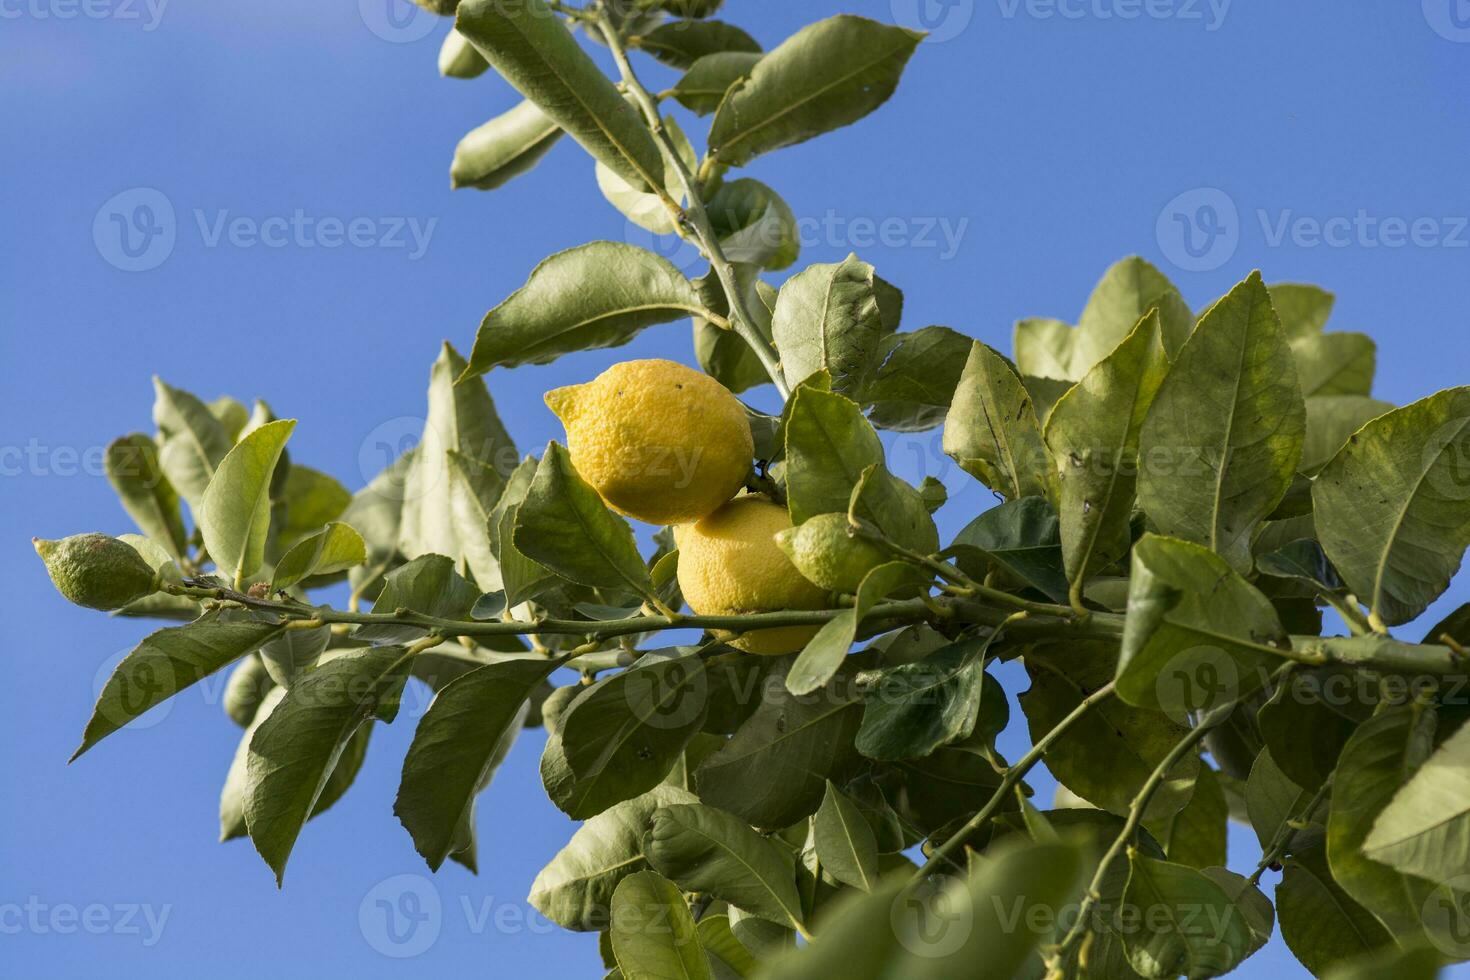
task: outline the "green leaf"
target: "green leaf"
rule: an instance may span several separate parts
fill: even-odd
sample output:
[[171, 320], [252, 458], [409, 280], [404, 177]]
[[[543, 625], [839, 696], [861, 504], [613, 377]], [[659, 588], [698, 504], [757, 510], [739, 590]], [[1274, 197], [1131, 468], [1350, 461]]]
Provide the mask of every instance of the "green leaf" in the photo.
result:
[[801, 905], [795, 883], [795, 868], [791, 857], [730, 813], [701, 804], [664, 805], [655, 812], [643, 845], [650, 865], [685, 890], [708, 893], [745, 911], [783, 925], [802, 923]]
[[1122, 343], [1089, 371], [1054, 407], [1044, 428], [1044, 440], [1058, 471], [1058, 509], [1065, 568], [1075, 600], [1080, 604], [1082, 585], [1096, 569], [1109, 565], [1127, 552], [1138, 469], [1139, 432], [1168, 367], [1160, 339], [1160, 325], [1157, 310], [1144, 317]]
[[1242, 573], [1250, 569], [1250, 539], [1258, 524], [1277, 507], [1297, 470], [1305, 429], [1305, 410], [1292, 356], [1258, 272], [1254, 274], [1203, 315], [1160, 388], [1141, 432], [1138, 501], [1161, 533], [1207, 545]]
[[943, 452], [955, 459], [962, 469], [1010, 500], [1028, 496], [1047, 496], [1050, 462], [1029, 394], [1006, 360], [990, 348], [976, 341], [972, 346], [946, 418], [943, 435]]
[[441, 76], [462, 79], [471, 79], [483, 74], [490, 66], [464, 36], [451, 29], [442, 42], [438, 58], [438, 66]]
[[1417, 947], [1408, 949], [1389, 948], [1345, 960], [1338, 960], [1322, 974], [1324, 980], [1380, 980], [1385, 977], [1391, 977], [1395, 980], [1432, 980], [1440, 974], [1441, 957], [1437, 950], [1429, 947]]
[[1332, 966], [1390, 946], [1393, 940], [1373, 916], [1351, 899], [1335, 882], [1329, 872], [1322, 848], [1318, 845], [1292, 855], [1285, 863], [1284, 875], [1276, 890], [1277, 912], [1282, 936], [1293, 953], [1315, 975], [1320, 976]]
[[135, 433], [115, 440], [106, 448], [105, 469], [108, 479], [121, 500], [123, 507], [145, 535], [166, 549], [171, 556], [177, 559], [186, 555], [187, 536], [183, 525], [178, 495], [162, 470], [156, 445], [148, 435]]
[[[702, 317], [694, 317], [693, 324], [695, 355], [702, 369], [736, 394], [771, 381], [756, 352], [734, 330], [715, 325]], [[757, 333], [769, 343], [771, 327], [770, 320], [776, 299], [776, 290], [758, 277], [760, 270], [751, 266], [735, 266], [737, 285], [745, 292], [746, 308], [751, 313]], [[701, 300], [713, 312], [726, 317], [729, 313], [729, 304], [718, 276], [712, 272], [694, 281]]]
[[[372, 611], [380, 613], [393, 614], [402, 608], [431, 617], [450, 619], [466, 619], [480, 595], [480, 591], [458, 574], [452, 561], [441, 555], [425, 555], [389, 573]], [[379, 645], [408, 642], [425, 636], [430, 631], [427, 627], [408, 625], [370, 625], [357, 628], [356, 639]]]
[[340, 519], [353, 500], [353, 495], [332, 476], [294, 462], [288, 470], [279, 501], [280, 509], [273, 513], [273, 546], [280, 551], [268, 553], [267, 562], [277, 563], [281, 554], [309, 535]]
[[222, 460], [202, 498], [199, 514], [199, 524], [206, 549], [219, 570], [243, 589], [264, 560], [266, 540], [270, 525], [270, 485], [277, 463], [296, 423], [293, 419], [268, 423], [242, 439]]
[[701, 117], [716, 111], [731, 86], [747, 77], [763, 55], [753, 52], [723, 51], [699, 57], [669, 93], [682, 105]]
[[427, 415], [421, 437], [403, 483], [398, 550], [409, 559], [437, 553], [458, 561], [464, 556], [455, 516], [455, 488], [451, 477], [451, 452], [456, 452], [506, 473], [517, 458], [515, 446], [501, 421], [484, 383], [473, 379], [455, 383], [465, 368], [465, 361], [453, 347], [445, 343], [430, 372]]
[[597, 159], [627, 180], [651, 188], [661, 186], [665, 166], [657, 146], [639, 114], [626, 101], [543, 0], [465, 0], [459, 5], [455, 26], [502, 76]]
[[[658, 235], [674, 234], [677, 230], [674, 218], [665, 201], [670, 200], [683, 202], [684, 197], [681, 176], [672, 168], [666, 169], [664, 186], [659, 194], [630, 183], [602, 164], [598, 164], [595, 169], [598, 186], [606, 199], [635, 224]], [[696, 152], [676, 120], [671, 117], [664, 117], [663, 125], [686, 169], [692, 172], [699, 167]]]
[[883, 104], [893, 93], [904, 68], [923, 34], [844, 14], [813, 24], [798, 32], [754, 65], [748, 79], [725, 97], [716, 114], [709, 137], [711, 157], [728, 166], [741, 167], [763, 153], [802, 142], [860, 120]]
[[[1134, 707], [1114, 698], [1096, 704], [1050, 746], [1043, 760], [1059, 782], [1095, 806], [1125, 816], [1136, 793], [1188, 730], [1161, 712]], [[1105, 684], [1112, 673], [1112, 656], [1105, 646], [1095, 644], [1087, 646], [1070, 645], [1051, 655], [1044, 649], [1027, 654], [1026, 664], [1032, 687], [1018, 698], [1034, 743], [1044, 737], [1086, 697]], [[1200, 763], [1197, 755], [1188, 754], [1169, 772], [1151, 801], [1145, 816], [1153, 822], [1168, 817], [1186, 806], [1192, 795]]]
[[698, 920], [697, 931], [700, 942], [710, 959], [716, 976], [722, 980], [729, 977], [742, 978], [754, 976], [758, 967], [758, 961], [733, 933], [728, 915], [716, 915], [707, 913]]
[[698, 927], [677, 886], [654, 871], [643, 870], [628, 876], [618, 884], [612, 899], [610, 933], [612, 947], [621, 975], [630, 978], [666, 978], [670, 980], [712, 980], [711, 964], [700, 942]]
[[861, 718], [861, 701], [845, 669], [824, 689], [805, 696], [791, 695], [783, 680], [789, 664], [777, 663], [765, 679], [759, 705], [720, 750], [704, 760], [695, 772], [695, 788], [704, 802], [731, 812], [760, 828], [774, 830], [788, 827], [817, 810], [824, 795], [826, 779], [843, 780], [858, 760], [852, 742]]
[[467, 374], [476, 376], [497, 367], [549, 363], [562, 355], [575, 351], [619, 346], [628, 342], [645, 327], [704, 312], [693, 286], [669, 261], [636, 246], [612, 242], [595, 242], [555, 254], [537, 266], [524, 286], [487, 314], [479, 327]]
[[533, 169], [565, 133], [560, 126], [549, 118], [533, 101], [523, 101], [510, 110], [471, 130], [456, 145], [450, 169], [452, 189], [470, 188], [492, 190]]
[[828, 780], [823, 802], [814, 818], [813, 832], [816, 854], [824, 869], [840, 882], [865, 891], [872, 891], [877, 887], [879, 875], [879, 856], [874, 833], [864, 819], [857, 805]]
[[[889, 541], [921, 555], [930, 555], [939, 549], [939, 541], [937, 529], [921, 492], [890, 472], [881, 462], [865, 469], [853, 491], [847, 517], [854, 525], [876, 531]], [[923, 575], [920, 580], [927, 581], [928, 575]]]
[[1326, 858], [1335, 882], [1356, 901], [1375, 915], [1395, 937], [1408, 938], [1428, 926], [1424, 908], [1445, 868], [1438, 868], [1432, 880], [1404, 873], [1363, 853], [1363, 845], [1374, 825], [1395, 796], [1431, 754], [1437, 718], [1434, 711], [1419, 703], [1386, 707], [1360, 726], [1344, 747], [1333, 777], [1333, 794], [1327, 820]]
[[985, 655], [990, 639], [971, 639], [948, 645], [913, 663], [905, 663], [861, 676], [867, 692], [861, 725], [856, 738], [856, 749], [870, 759], [893, 761], [926, 756], [942, 745], [966, 739], [974, 732], [980, 712], [984, 687], [997, 683], [985, 673]]
[[699, 58], [723, 52], [760, 53], [762, 49], [759, 43], [746, 32], [738, 27], [720, 21], [704, 20], [678, 20], [663, 24], [646, 33], [629, 39], [630, 45], [647, 53], [659, 61], [676, 68], [690, 68]]
[[1268, 287], [1273, 306], [1288, 337], [1295, 338], [1307, 336], [1321, 332], [1329, 318], [1335, 302], [1334, 294], [1313, 285], [1290, 283], [1279, 283]]
[[680, 17], [693, 18], [702, 18], [711, 16], [722, 7], [723, 0], [657, 0], [656, 5], [659, 9]]
[[1361, 333], [1316, 334], [1292, 339], [1290, 345], [1297, 367], [1303, 397], [1352, 395], [1368, 396], [1371, 392], [1376, 363], [1376, 346], [1371, 338]]
[[514, 539], [515, 548], [532, 560], [577, 583], [596, 588], [627, 589], [646, 597], [651, 589], [649, 571], [639, 554], [630, 525], [608, 509], [599, 495], [576, 471], [565, 448], [554, 442], [548, 444], [525, 499], [518, 508]]
[[[259, 652], [264, 667], [276, 683], [284, 687], [290, 687], [299, 675], [313, 666], [327, 648], [332, 636], [330, 626], [323, 625], [317, 628], [288, 630], [263, 644]], [[267, 614], [259, 614], [254, 618], [265, 618]]]
[[358, 532], [345, 523], [328, 523], [323, 530], [299, 542], [278, 562], [272, 581], [272, 590], [287, 589], [308, 577], [335, 573], [360, 565], [367, 560], [366, 544]]
[[[1009, 501], [983, 513], [959, 532], [948, 552], [954, 552], [961, 568], [981, 579], [988, 573], [987, 560], [994, 562], [1022, 582], [1040, 591], [1058, 603], [1068, 601], [1068, 586], [1062, 563], [1060, 523], [1055, 510], [1045, 497], [1032, 496]], [[979, 554], [973, 558], [968, 554], [973, 550]]]
[[1128, 606], [1117, 676], [1119, 697], [1140, 707], [1161, 708], [1177, 718], [1245, 695], [1261, 685], [1270, 669], [1283, 662], [1261, 647], [1289, 648], [1289, 641], [1269, 600], [1229, 567], [1221, 557], [1194, 543], [1148, 534], [1134, 545]]
[[1315, 816], [1305, 812], [1313, 795], [1292, 781], [1280, 768], [1268, 748], [1258, 754], [1251, 767], [1245, 789], [1245, 800], [1249, 821], [1263, 850], [1271, 847], [1286, 830], [1289, 821], [1307, 821]]
[[580, 790], [556, 801], [573, 819], [584, 819], [653, 788], [665, 778], [703, 723], [707, 712], [707, 679], [698, 654], [686, 653], [659, 659], [647, 657], [634, 667], [601, 681], [578, 696], [560, 720], [558, 735], [566, 763]]
[[1225, 865], [1227, 855], [1228, 805], [1216, 773], [1207, 766], [1201, 766], [1196, 777], [1193, 793], [1185, 807], [1152, 829], [1165, 847], [1170, 862], [1201, 869]]
[[1145, 977], [1215, 977], [1230, 971], [1255, 949], [1254, 936], [1241, 910], [1216, 880], [1193, 868], [1136, 854], [1130, 858], [1130, 873], [1123, 899], [1124, 908], [1147, 911], [1140, 921], [1141, 928], [1123, 930], [1123, 941], [1133, 968]]
[[252, 736], [250, 743], [244, 809], [247, 824], [254, 846], [274, 872], [279, 886], [290, 854], [302, 828], [316, 806], [349, 740], [365, 720], [392, 710], [406, 677], [410, 658], [401, 647], [380, 647], [346, 654], [301, 677]]
[[851, 255], [841, 263], [812, 265], [787, 281], [781, 288], [773, 316], [772, 331], [787, 382], [793, 388], [823, 369], [830, 375], [832, 392], [855, 395], [862, 390], [875, 368], [876, 351], [884, 330], [875, 291], [873, 267]]
[[1306, 400], [1306, 428], [1300, 472], [1313, 476], [1334, 457], [1353, 434], [1374, 418], [1392, 411], [1395, 407], [1392, 403], [1357, 395], [1311, 397]]
[[793, 524], [798, 525], [818, 513], [847, 513], [854, 489], [867, 468], [884, 462], [883, 446], [856, 403], [838, 394], [805, 385], [797, 389], [786, 409], [785, 438], [788, 507]]
[[503, 575], [494, 548], [490, 525], [498, 501], [505, 488], [505, 478], [491, 466], [452, 449], [447, 455], [453, 529], [464, 565], [482, 591], [500, 591], [503, 587]]
[[853, 604], [826, 622], [806, 645], [791, 666], [786, 678], [787, 690], [798, 696], [807, 695], [824, 687], [841, 666], [857, 637], [859, 627], [871, 608], [884, 598], [901, 588], [922, 589], [926, 578], [912, 566], [901, 562], [890, 562], [870, 570], [860, 584]]
[[712, 226], [728, 261], [774, 270], [786, 269], [799, 258], [801, 243], [796, 218], [789, 205], [770, 187], [750, 178], [723, 182], [706, 206]]
[[660, 806], [696, 802], [696, 796], [681, 788], [661, 784], [640, 797], [621, 803], [581, 824], [568, 843], [535, 878], [527, 899], [534, 908], [564, 928], [576, 931], [596, 931], [607, 927], [611, 902], [618, 883], [626, 876], [648, 867], [641, 845], [654, 813]]
[[172, 485], [196, 512], [215, 470], [233, 445], [234, 438], [203, 402], [189, 392], [173, 388], [155, 376], [153, 380], [156, 393], [152, 417], [159, 430], [159, 464]]
[[104, 686], [84, 730], [81, 744], [71, 757], [73, 761], [101, 740], [167, 699], [256, 649], [284, 631], [280, 624], [222, 619], [219, 613], [210, 613], [187, 625], [162, 629], [150, 634], [120, 662]]
[[1447, 390], [1381, 416], [1363, 426], [1322, 470], [1313, 485], [1313, 502], [1321, 544], [1346, 583], [1379, 621], [1392, 627], [1412, 620], [1446, 589], [1470, 541], [1470, 395], [1470, 386]]
[[1470, 749], [1470, 727], [1462, 727], [1448, 737], [1397, 792], [1376, 819], [1362, 846], [1366, 857], [1408, 874], [1439, 881], [1470, 869]]
[[971, 339], [947, 327], [932, 326], [911, 332], [886, 334], [881, 340], [874, 358], [878, 367], [861, 393], [861, 399], [869, 410], [869, 416], [874, 425], [889, 430], [912, 432], [930, 429], [942, 423], [947, 415], [972, 345]]
[[418, 725], [405, 760], [394, 812], [413, 838], [416, 850], [436, 872], [449, 855], [467, 845], [462, 828], [473, 828], [475, 802], [503, 756], [503, 744], [520, 727], [522, 704], [557, 666], [555, 661], [515, 660], [483, 665], [448, 683], [439, 691]]

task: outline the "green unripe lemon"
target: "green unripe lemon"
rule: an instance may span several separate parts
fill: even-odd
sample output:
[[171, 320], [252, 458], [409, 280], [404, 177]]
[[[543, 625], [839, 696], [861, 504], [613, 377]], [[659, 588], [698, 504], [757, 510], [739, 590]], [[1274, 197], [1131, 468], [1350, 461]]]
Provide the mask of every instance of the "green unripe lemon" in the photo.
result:
[[62, 595], [76, 604], [106, 611], [118, 609], [157, 591], [162, 579], [133, 547], [113, 537], [100, 533], [86, 533], [54, 541], [34, 538], [33, 545], [45, 564], [53, 583]]
[[890, 559], [881, 548], [869, 541], [851, 534], [847, 517], [839, 512], [813, 516], [799, 526], [777, 533], [775, 540], [799, 571], [810, 581], [827, 590], [844, 593], [855, 593], [864, 578], [872, 570]]

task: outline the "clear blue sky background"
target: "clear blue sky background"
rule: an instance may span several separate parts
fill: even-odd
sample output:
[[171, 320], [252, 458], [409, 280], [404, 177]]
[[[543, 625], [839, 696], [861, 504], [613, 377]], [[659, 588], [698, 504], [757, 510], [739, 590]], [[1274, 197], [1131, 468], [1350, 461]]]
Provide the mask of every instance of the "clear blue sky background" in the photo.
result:
[[[71, 0], [1, 0], [0, 203], [5, 239], [0, 286], [2, 572], [9, 619], [6, 680], [0, 692], [0, 907], [43, 905], [38, 928], [0, 917], [0, 973], [30, 977], [316, 977], [598, 975], [594, 939], [547, 932], [523, 903], [529, 881], [573, 829], [544, 799], [536, 772], [540, 733], [528, 733], [480, 806], [481, 876], [449, 868], [430, 885], [441, 906], [435, 942], [406, 962], [383, 956], [359, 922], [359, 905], [385, 878], [426, 872], [390, 809], [413, 718], [376, 734], [365, 771], [345, 801], [306, 829], [281, 893], [247, 843], [215, 844], [216, 795], [240, 732], [219, 712], [217, 684], [182, 695], [150, 728], [121, 733], [68, 769], [100, 673], [148, 627], [70, 608], [50, 589], [27, 538], [130, 528], [95, 462], [112, 436], [149, 427], [150, 373], [208, 396], [266, 397], [281, 415], [299, 417], [292, 455], [360, 487], [375, 436], [421, 414], [428, 368], [444, 338], [467, 350], [480, 317], [550, 252], [596, 238], [624, 239], [625, 221], [601, 200], [582, 151], [566, 142], [535, 173], [494, 194], [449, 191], [447, 168], [456, 139], [516, 99], [498, 79], [440, 80], [434, 64], [445, 21], [422, 33], [399, 0], [391, 22], [383, 0], [230, 4], [98, 0], [89, 17]], [[1198, 307], [1259, 266], [1269, 278], [1320, 282], [1340, 295], [1333, 327], [1368, 331], [1381, 342], [1378, 395], [1400, 403], [1470, 379], [1470, 195], [1470, 44], [1440, 3], [1323, 0], [1154, 3], [1132, 20], [1128, 0], [1068, 0], [1060, 6], [959, 0], [917, 55], [896, 99], [874, 118], [823, 140], [761, 160], [753, 169], [812, 223], [804, 261], [833, 261], [854, 248], [908, 292], [907, 327], [941, 322], [1008, 350], [1012, 321], [1030, 314], [1075, 318], [1096, 278], [1111, 261], [1137, 251], [1169, 271]], [[490, 377], [493, 394], [524, 451], [560, 433], [539, 395], [630, 355], [692, 357], [686, 324], [651, 330], [630, 347]], [[427, 248], [236, 244], [207, 237], [219, 219], [289, 217], [432, 221]], [[139, 187], [159, 191], [176, 213], [174, 249], [151, 271], [123, 272], [116, 243], [99, 249], [93, 222], [110, 197]], [[771, 47], [808, 20], [847, 10], [890, 21], [915, 0], [730, 0], [728, 14]], [[1394, 246], [1358, 230], [1333, 245], [1275, 231], [1285, 221], [1359, 215], [1428, 220], [1440, 241]], [[944, 465], [935, 434], [897, 446], [905, 475], [940, 474], [957, 490], [943, 522], [951, 533], [989, 500]], [[1171, 214], [1199, 215], [1211, 203], [1225, 235], [1196, 267]], [[1243, 976], [1299, 976], [1279, 948], [1248, 963]], [[898, 219], [899, 240], [866, 243], [859, 219]], [[132, 903], [168, 916], [160, 931], [114, 907]], [[1254, 863], [1249, 832], [1233, 835], [1237, 866]], [[65, 917], [94, 903], [94, 935]], [[957, 250], [923, 231], [930, 225], [960, 232]], [[1463, 579], [1434, 612], [1470, 598]]]

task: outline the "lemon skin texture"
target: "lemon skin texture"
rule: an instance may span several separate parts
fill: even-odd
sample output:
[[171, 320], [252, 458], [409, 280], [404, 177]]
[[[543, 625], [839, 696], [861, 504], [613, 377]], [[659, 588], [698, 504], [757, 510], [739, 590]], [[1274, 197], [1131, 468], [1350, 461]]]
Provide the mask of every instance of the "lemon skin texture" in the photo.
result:
[[829, 513], [811, 517], [801, 525], [778, 533], [776, 537], [778, 545], [803, 575], [822, 588], [839, 593], [856, 593], [859, 586], [868, 573], [890, 559], [882, 549], [869, 541], [850, 535], [846, 514]]
[[87, 533], [56, 540], [33, 539], [33, 546], [45, 564], [53, 584], [64, 597], [81, 606], [107, 611], [119, 609], [158, 590], [161, 578], [132, 546], [103, 533]]
[[732, 393], [708, 375], [672, 361], [654, 359], [629, 361], [614, 365], [590, 383], [549, 391], [544, 399], [565, 425], [569, 455], [578, 473], [619, 513], [651, 524], [675, 524], [696, 521], [714, 511], [743, 488], [755, 449], [745, 409]]
[[[807, 580], [774, 541], [776, 534], [791, 527], [787, 511], [764, 496], [755, 494], [737, 497], [697, 523], [676, 528], [675, 535], [679, 547], [678, 578], [686, 603], [698, 615], [736, 615], [787, 609], [817, 609], [829, 607], [828, 592]], [[819, 630], [815, 625], [758, 630], [736, 636], [729, 642], [736, 648], [754, 654], [776, 655], [799, 651]]]

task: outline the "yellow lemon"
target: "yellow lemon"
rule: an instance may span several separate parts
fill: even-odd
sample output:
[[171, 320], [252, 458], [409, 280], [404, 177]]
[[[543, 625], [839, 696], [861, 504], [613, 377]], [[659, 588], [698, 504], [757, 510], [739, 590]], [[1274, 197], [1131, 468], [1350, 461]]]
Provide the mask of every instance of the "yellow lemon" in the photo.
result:
[[[698, 615], [734, 615], [786, 609], [820, 609], [828, 606], [828, 593], [805, 578], [776, 544], [776, 535], [791, 526], [786, 509], [762, 495], [745, 495], [732, 500], [697, 523], [676, 528], [675, 535], [679, 547], [678, 578], [683, 595], [690, 608]], [[738, 649], [760, 654], [785, 654], [802, 648], [819, 628], [802, 626], [765, 629], [739, 635], [730, 642]]]
[[744, 484], [755, 448], [745, 410], [732, 393], [708, 375], [671, 361], [652, 359], [623, 362], [609, 368], [590, 383], [552, 390], [545, 395], [546, 403], [565, 425], [572, 464], [613, 509], [629, 517], [655, 524], [676, 524], [700, 520], [734, 496]]

